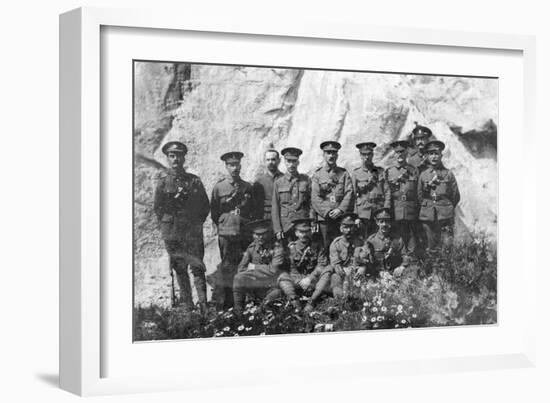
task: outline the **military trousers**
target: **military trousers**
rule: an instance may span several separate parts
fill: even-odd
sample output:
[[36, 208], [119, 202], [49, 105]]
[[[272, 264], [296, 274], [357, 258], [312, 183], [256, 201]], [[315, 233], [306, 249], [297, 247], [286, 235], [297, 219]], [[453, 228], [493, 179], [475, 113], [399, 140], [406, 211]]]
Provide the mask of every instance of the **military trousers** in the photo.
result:
[[427, 247], [429, 250], [433, 250], [439, 247], [444, 246], [448, 246], [452, 244], [454, 236], [454, 219], [436, 220], [434, 221], [422, 221], [422, 226], [426, 235], [427, 243]]
[[169, 255], [170, 263], [170, 269], [175, 271], [180, 293], [180, 301], [189, 307], [193, 305], [192, 293], [188, 271], [189, 268], [192, 273], [199, 303], [205, 304], [207, 300], [205, 275], [206, 269], [202, 259], [204, 255], [204, 245], [202, 241], [198, 242], [187, 242], [179, 240], [165, 240], [165, 246]]
[[394, 223], [395, 232], [402, 238], [405, 245], [410, 256], [416, 256], [417, 252], [417, 246], [418, 244], [417, 239], [418, 229], [418, 225], [417, 221], [413, 220], [396, 220]]
[[[332, 272], [332, 266], [317, 266], [311, 273], [306, 275], [294, 270], [289, 272], [282, 272], [277, 281], [279, 287], [288, 299], [292, 300], [297, 298], [300, 295], [310, 296], [310, 301], [313, 302], [317, 300], [324, 292], [328, 292], [330, 289], [330, 276]], [[311, 278], [311, 282], [307, 290], [303, 290], [298, 283], [307, 277]]]
[[280, 274], [279, 270], [273, 268], [269, 265], [256, 265], [252, 268], [238, 272], [234, 277], [233, 284], [233, 296], [234, 308], [238, 311], [243, 310], [246, 297], [249, 294], [256, 298], [264, 298], [267, 293], [268, 295], [269, 290], [275, 287], [277, 283], [277, 279]]
[[328, 218], [323, 221], [318, 221], [319, 227], [319, 231], [321, 234], [323, 244], [328, 256], [330, 245], [334, 239], [340, 235], [339, 226], [339, 220], [333, 220]]

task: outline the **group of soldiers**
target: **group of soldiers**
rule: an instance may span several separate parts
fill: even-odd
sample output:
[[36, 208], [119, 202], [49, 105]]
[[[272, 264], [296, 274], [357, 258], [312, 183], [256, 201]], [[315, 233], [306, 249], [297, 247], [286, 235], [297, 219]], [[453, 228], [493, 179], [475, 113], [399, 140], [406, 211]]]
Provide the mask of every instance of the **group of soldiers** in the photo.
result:
[[[396, 141], [390, 144], [395, 156], [395, 164], [385, 170], [373, 164], [374, 142], [362, 142], [356, 145], [362, 164], [350, 173], [336, 164], [341, 146], [337, 141], [326, 141], [320, 144], [324, 162], [310, 177], [298, 171], [302, 150], [295, 147], [286, 147], [280, 152], [271, 148], [265, 152], [265, 171], [251, 184], [240, 177], [242, 153], [236, 150], [221, 155], [228, 174], [214, 185], [210, 200], [200, 179], [183, 168], [188, 147], [180, 142], [169, 142], [161, 148], [169, 162], [169, 169], [161, 174], [155, 190], [154, 207], [170, 262], [170, 273], [175, 272], [179, 286], [181, 302], [189, 307], [193, 305], [191, 287], [188, 271], [192, 273], [200, 309], [207, 310], [206, 269], [203, 260], [204, 254], [203, 225], [209, 213], [216, 231], [221, 261], [209, 281], [213, 287], [212, 299], [219, 311], [233, 307], [239, 313], [248, 298], [259, 298], [267, 302], [286, 297], [296, 308], [301, 309], [300, 299], [307, 299], [305, 310], [311, 311], [322, 295], [331, 294], [336, 298], [346, 298], [349, 283], [377, 277], [382, 270], [398, 277], [409, 271], [411, 264], [424, 254], [452, 241], [455, 209], [461, 198], [455, 176], [442, 163], [443, 142], [435, 140], [429, 127], [417, 125], [412, 132], [410, 141]], [[281, 153], [286, 167], [286, 174], [279, 170]]]

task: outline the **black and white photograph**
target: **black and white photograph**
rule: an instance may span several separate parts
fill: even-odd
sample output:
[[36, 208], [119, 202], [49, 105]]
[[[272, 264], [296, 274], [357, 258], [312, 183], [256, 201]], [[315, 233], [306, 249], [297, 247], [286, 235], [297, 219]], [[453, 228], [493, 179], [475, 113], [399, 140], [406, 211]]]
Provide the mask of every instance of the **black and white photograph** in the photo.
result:
[[456, 76], [407, 72], [350, 71], [278, 66], [223, 65], [181, 61], [133, 60], [133, 76], [133, 341], [141, 341], [400, 329], [497, 324], [498, 146], [498, 77]]

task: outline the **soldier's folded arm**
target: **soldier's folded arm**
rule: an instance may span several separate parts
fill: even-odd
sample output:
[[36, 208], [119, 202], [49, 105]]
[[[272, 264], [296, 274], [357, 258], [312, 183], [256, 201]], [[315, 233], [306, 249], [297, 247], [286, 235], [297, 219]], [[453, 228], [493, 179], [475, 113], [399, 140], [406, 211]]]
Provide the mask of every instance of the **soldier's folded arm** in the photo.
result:
[[337, 208], [344, 212], [348, 212], [353, 210], [352, 207], [354, 204], [354, 189], [352, 184], [352, 180], [350, 174], [346, 171], [344, 174], [344, 195], [342, 200]]

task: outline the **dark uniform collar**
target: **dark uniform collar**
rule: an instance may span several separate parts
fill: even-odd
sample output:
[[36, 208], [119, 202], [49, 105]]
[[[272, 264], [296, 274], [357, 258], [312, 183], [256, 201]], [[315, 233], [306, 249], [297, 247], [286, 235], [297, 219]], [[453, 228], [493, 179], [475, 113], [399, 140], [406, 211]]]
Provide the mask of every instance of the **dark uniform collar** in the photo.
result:
[[384, 241], [391, 238], [391, 233], [387, 235], [387, 236], [383, 234], [379, 229], [376, 233], [376, 237]]

